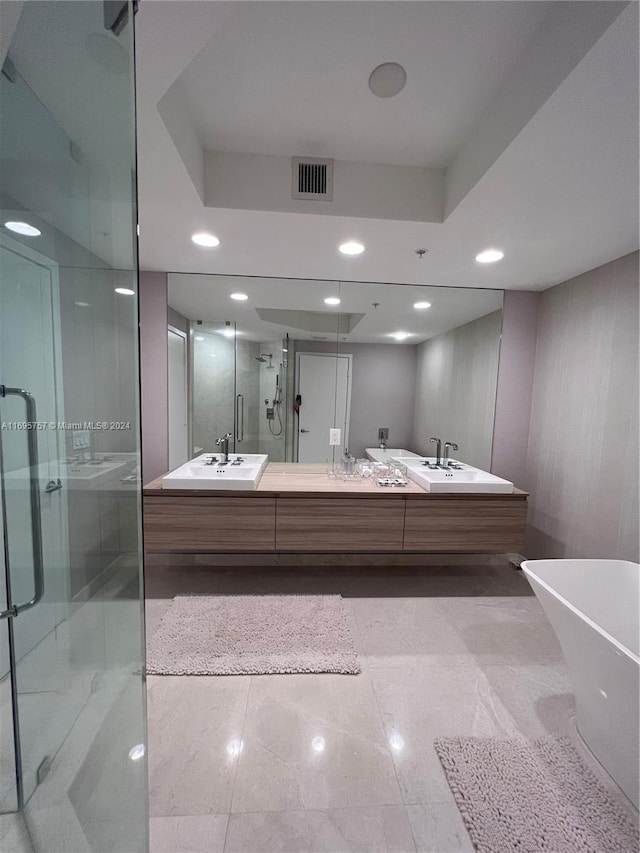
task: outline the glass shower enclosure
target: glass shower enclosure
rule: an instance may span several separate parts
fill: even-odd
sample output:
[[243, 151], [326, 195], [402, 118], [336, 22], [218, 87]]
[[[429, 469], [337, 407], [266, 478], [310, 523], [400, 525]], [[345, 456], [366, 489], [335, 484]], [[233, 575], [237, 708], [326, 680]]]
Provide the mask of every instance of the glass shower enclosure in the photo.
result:
[[128, 2], [0, 3], [3, 37], [0, 41], [0, 512], [0, 849], [79, 851], [145, 851], [148, 845], [141, 543], [134, 91], [134, 7]]
[[286, 339], [256, 340], [247, 339], [234, 321], [210, 321], [190, 323], [190, 349], [192, 457], [204, 452], [215, 452], [215, 442], [218, 437], [231, 433], [229, 448], [237, 453], [267, 454], [272, 462], [285, 461], [288, 435], [287, 412], [288, 348]]

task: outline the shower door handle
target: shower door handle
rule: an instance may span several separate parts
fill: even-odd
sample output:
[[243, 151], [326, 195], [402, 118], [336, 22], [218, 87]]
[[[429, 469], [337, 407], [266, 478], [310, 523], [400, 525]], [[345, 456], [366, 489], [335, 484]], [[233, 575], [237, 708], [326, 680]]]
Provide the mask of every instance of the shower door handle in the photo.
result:
[[[32, 542], [33, 560], [34, 595], [28, 602], [18, 605], [8, 602], [9, 608], [0, 614], [0, 618], [14, 616], [36, 605], [41, 599], [44, 593], [44, 580], [40, 505], [39, 482], [39, 471], [36, 424], [37, 420], [36, 405], [34, 397], [28, 392], [22, 389], [0, 385], [0, 398], [11, 396], [19, 396], [24, 400], [26, 408], [27, 423], [33, 426], [27, 429], [30, 489], [31, 538]], [[7, 571], [11, 571], [8, 564]]]
[[236, 398], [236, 440], [239, 444], [244, 441], [244, 397], [242, 394], [238, 394]]

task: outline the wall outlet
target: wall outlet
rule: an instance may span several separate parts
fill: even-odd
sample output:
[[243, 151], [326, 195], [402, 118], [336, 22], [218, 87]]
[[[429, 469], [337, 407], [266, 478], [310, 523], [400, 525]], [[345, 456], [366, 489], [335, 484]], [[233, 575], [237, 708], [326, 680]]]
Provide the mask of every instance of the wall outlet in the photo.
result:
[[329, 442], [330, 446], [337, 446], [341, 444], [341, 429], [329, 429]]
[[378, 441], [387, 441], [389, 437], [389, 428], [378, 428]]

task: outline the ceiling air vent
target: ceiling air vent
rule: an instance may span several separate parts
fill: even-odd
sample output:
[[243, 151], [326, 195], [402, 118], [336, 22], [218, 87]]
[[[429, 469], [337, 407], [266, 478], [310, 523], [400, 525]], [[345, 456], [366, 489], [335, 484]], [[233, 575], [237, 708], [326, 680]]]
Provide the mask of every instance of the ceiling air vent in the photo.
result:
[[332, 200], [333, 174], [333, 159], [293, 157], [292, 162], [293, 183], [291, 196], [295, 199], [321, 200]]

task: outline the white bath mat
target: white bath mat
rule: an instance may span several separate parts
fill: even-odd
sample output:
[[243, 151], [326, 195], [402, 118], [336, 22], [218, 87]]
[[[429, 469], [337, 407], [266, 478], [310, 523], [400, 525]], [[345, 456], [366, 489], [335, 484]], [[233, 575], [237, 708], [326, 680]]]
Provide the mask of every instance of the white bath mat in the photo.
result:
[[568, 738], [547, 737], [536, 740], [502, 740], [490, 738], [455, 737], [436, 739], [435, 746], [457, 804], [475, 847], [481, 853], [626, 853], [638, 850], [638, 829], [636, 824], [612, 798], [590, 769], [583, 763]]
[[185, 595], [175, 597], [164, 615], [158, 628], [148, 643], [147, 658], [147, 673], [162, 675], [217, 675], [295, 673], [330, 673], [357, 674], [361, 670], [347, 620], [344, 603], [339, 595], [225, 595], [221, 596]]

